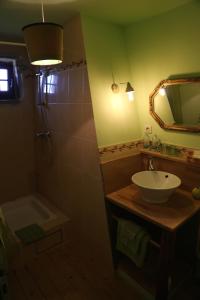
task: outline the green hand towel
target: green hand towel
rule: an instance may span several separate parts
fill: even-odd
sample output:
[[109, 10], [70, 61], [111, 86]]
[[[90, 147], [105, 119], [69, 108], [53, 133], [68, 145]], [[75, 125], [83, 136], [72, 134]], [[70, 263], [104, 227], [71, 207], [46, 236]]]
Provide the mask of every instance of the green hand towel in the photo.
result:
[[[134, 223], [127, 220], [119, 219], [118, 220], [118, 235], [120, 235], [120, 243], [124, 245], [124, 246], [128, 246], [127, 245], [130, 240], [136, 239], [135, 238], [137, 235], [142, 233], [141, 228], [141, 227]], [[137, 251], [137, 249], [138, 245], [135, 245], [135, 251]]]
[[30, 225], [15, 231], [15, 233], [20, 240], [25, 244], [30, 244], [44, 237], [45, 236], [45, 232], [44, 231], [39, 225], [35, 224], [32, 224]]
[[117, 250], [118, 250], [129, 257], [138, 267], [142, 267], [143, 266], [147, 251], [147, 249], [150, 238], [149, 234], [140, 226], [130, 221], [122, 219], [118, 219], [117, 241], [117, 245], [116, 246]]

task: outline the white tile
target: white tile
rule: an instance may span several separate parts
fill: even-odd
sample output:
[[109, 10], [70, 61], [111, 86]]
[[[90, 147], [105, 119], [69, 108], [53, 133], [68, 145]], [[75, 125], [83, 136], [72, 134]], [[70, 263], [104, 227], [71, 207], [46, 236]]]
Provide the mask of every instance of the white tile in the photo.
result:
[[88, 73], [87, 66], [83, 66], [83, 94], [84, 102], [91, 102], [91, 97], [90, 86], [89, 82]]
[[71, 69], [69, 69], [69, 101], [72, 102], [83, 102], [83, 71], [81, 67], [74, 67]]

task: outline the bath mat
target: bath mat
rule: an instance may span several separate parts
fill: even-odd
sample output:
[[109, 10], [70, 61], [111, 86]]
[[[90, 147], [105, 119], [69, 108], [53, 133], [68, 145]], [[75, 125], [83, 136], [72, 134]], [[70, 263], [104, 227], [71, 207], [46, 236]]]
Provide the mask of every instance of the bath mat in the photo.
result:
[[32, 224], [28, 226], [21, 229], [15, 231], [15, 233], [20, 240], [25, 244], [30, 244], [46, 236], [44, 231], [39, 225], [35, 224]]

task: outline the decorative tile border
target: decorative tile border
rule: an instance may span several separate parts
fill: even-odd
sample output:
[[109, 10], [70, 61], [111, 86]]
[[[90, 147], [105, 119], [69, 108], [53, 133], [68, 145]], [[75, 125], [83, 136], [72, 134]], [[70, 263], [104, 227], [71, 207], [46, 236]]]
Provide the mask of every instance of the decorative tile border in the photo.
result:
[[154, 156], [161, 157], [169, 160], [178, 161], [184, 163], [190, 164], [191, 166], [200, 167], [200, 149], [191, 148], [183, 146], [165, 143], [163, 143], [161, 148], [160, 151], [156, 151], [156, 150], [151, 148], [151, 146], [148, 150], [143, 147], [140, 149], [141, 153], [148, 154]]
[[135, 140], [133, 141], [120, 144], [113, 145], [99, 148], [99, 152], [100, 158], [101, 163], [118, 159], [140, 153], [140, 148], [141, 148], [143, 144], [142, 140]]
[[81, 66], [87, 66], [87, 61], [83, 59], [84, 60], [76, 61], [78, 62], [73, 62], [70, 64], [65, 64], [63, 63], [57, 66], [51, 67], [53, 66], [48, 66], [35, 69], [29, 64], [26, 63], [22, 60], [17, 61], [17, 66], [22, 74], [23, 73], [25, 72], [25, 77], [27, 78], [31, 77], [36, 78], [44, 73], [47, 74], [52, 74], [66, 70], [80, 67]]
[[[88, 65], [87, 64], [86, 60], [79, 60], [81, 61], [74, 62], [74, 61], [70, 64], [65, 64], [63, 63], [56, 67], [49, 67], [49, 71], [53, 73], [53, 72], [57, 72], [69, 69], [81, 67], [80, 66]], [[46, 67], [45, 71], [47, 69]]]
[[157, 151], [151, 147], [145, 149], [143, 145], [143, 140], [133, 140], [135, 141], [119, 144], [99, 148], [100, 162], [105, 163], [109, 161], [115, 160], [133, 155], [138, 154], [142, 152], [143, 153], [154, 155], [167, 158], [172, 160], [176, 160], [191, 164], [200, 167], [200, 149], [191, 148], [167, 143], [162, 143], [161, 150]]

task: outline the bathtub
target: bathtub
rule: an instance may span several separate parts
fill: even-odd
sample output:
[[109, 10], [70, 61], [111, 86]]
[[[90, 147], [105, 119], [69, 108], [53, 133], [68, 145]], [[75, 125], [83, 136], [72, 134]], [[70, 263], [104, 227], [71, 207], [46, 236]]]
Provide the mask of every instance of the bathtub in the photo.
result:
[[15, 232], [15, 231], [25, 227], [32, 224], [37, 224], [41, 226], [48, 222], [49, 222], [56, 219], [57, 215], [51, 211], [47, 206], [42, 203], [38, 196], [34, 195], [27, 195], [29, 196], [18, 198], [14, 201], [10, 201], [2, 205], [1, 206], [2, 212], [7, 224], [12, 231]]
[[[17, 198], [16, 200], [7, 202], [1, 205], [0, 209], [3, 217], [7, 225], [10, 229], [13, 237], [18, 246], [18, 252], [16, 255], [16, 261], [13, 265], [20, 265], [25, 264], [27, 260], [31, 259], [40, 254], [56, 246], [62, 245], [65, 241], [65, 236], [67, 225], [69, 218], [66, 216], [59, 210], [53, 206], [45, 199], [40, 195], [28, 195], [28, 196]], [[44, 238], [37, 240], [30, 244], [23, 244], [22, 242], [15, 233], [18, 229], [19, 230], [32, 224], [37, 224], [42, 227], [45, 233]]]

